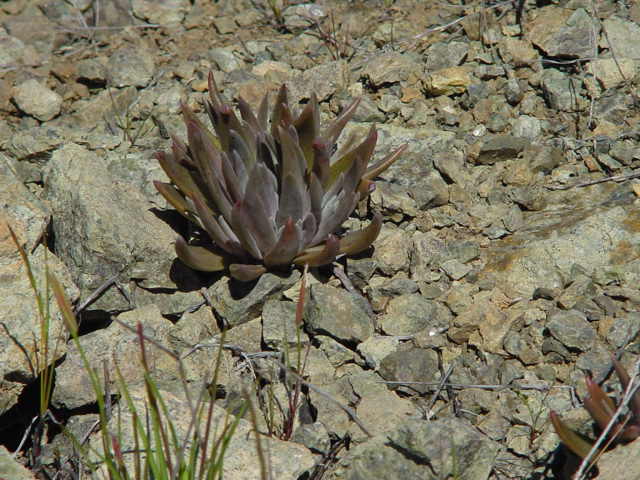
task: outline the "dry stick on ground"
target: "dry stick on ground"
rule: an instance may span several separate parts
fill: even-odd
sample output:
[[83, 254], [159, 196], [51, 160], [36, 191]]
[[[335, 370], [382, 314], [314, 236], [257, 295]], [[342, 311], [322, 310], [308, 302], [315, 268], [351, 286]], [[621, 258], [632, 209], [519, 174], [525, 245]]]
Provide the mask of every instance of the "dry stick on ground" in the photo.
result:
[[[593, 55], [597, 60], [598, 54], [598, 34], [594, 20], [599, 23], [597, 19], [598, 19], [596, 7], [593, 1], [591, 3], [593, 15], [591, 26], [589, 39], [592, 47]], [[591, 127], [593, 120], [593, 114], [595, 107], [596, 99], [596, 95], [594, 94], [590, 96], [589, 116], [587, 122], [587, 128]], [[592, 62], [590, 65], [592, 70], [593, 75], [595, 76], [596, 63]], [[584, 70], [582, 70], [584, 76]]]
[[339, 279], [347, 291], [353, 295], [364, 300], [364, 304], [366, 309], [366, 313], [375, 321], [373, 308], [370, 303], [366, 296], [359, 292], [348, 277], [340, 264], [334, 262], [333, 267], [333, 272], [335, 276]]
[[333, 263], [333, 272], [335, 276], [339, 279], [345, 288], [348, 292], [356, 295], [361, 296], [361, 294], [354, 286], [350, 279], [349, 279], [341, 265], [337, 263]]
[[[606, 29], [602, 24], [602, 31], [610, 51], [613, 60], [617, 67], [618, 71], [625, 82], [629, 82], [625, 75], [619, 63], [615, 52], [613, 48]], [[596, 7], [595, 2], [592, 1], [592, 8], [595, 14], [596, 18], [598, 18], [598, 13]]]
[[615, 413], [607, 424], [606, 428], [602, 431], [597, 440], [592, 447], [589, 453], [582, 461], [579, 468], [574, 477], [575, 480], [581, 480], [586, 479], [586, 475], [588, 471], [592, 466], [592, 461], [596, 455], [599, 455], [601, 450], [614, 426], [618, 423], [618, 420], [627, 409], [633, 397], [640, 388], [640, 359], [635, 363], [634, 371], [634, 375], [628, 384], [621, 402]]
[[77, 314], [81, 312], [97, 299], [113, 285], [116, 283], [117, 279], [122, 271], [115, 274], [98, 287], [89, 297], [76, 308], [74, 313]]
[[417, 385], [421, 386], [432, 387], [436, 390], [446, 387], [456, 389], [468, 389], [472, 388], [486, 390], [533, 390], [542, 392], [546, 392], [552, 389], [569, 389], [573, 391], [574, 387], [566, 385], [554, 385], [504, 384], [465, 384], [442, 382], [430, 382], [408, 381], [379, 381], [375, 383], [381, 383], [389, 385]]
[[116, 30], [121, 30], [129, 28], [160, 28], [167, 27], [170, 25], [156, 24], [131, 24], [133, 25], [113, 26], [95, 26], [77, 27], [73, 27], [57, 28], [56, 31], [63, 33], [70, 33], [87, 30], [91, 31]]
[[603, 183], [610, 181], [620, 182], [625, 181], [636, 178], [640, 178], [640, 171], [629, 174], [613, 176], [603, 178], [582, 183], [578, 183], [570, 185], [552, 185], [546, 186], [547, 189], [552, 190], [567, 190], [573, 188], [579, 188], [593, 185]]
[[51, 225], [52, 216], [50, 214], [45, 217], [45, 222], [44, 220], [43, 226], [36, 239], [32, 247], [29, 252], [33, 254], [39, 245], [42, 244], [46, 247], [47, 244], [46, 241]]
[[525, 2], [525, 0], [517, 0], [516, 11], [516, 22], [520, 27], [522, 33], [523, 31], [523, 21], [522, 23], [523, 18]]
[[[599, 16], [597, 7], [595, 1], [591, 0], [592, 19], [595, 19], [596, 22], [600, 24], [601, 30], [609, 48], [612, 57], [619, 73], [625, 83], [629, 82], [628, 81], [620, 65], [605, 27], [599, 20]], [[597, 34], [595, 24], [592, 22], [592, 29], [590, 33], [590, 40], [593, 44], [594, 59], [598, 60], [598, 49]], [[590, 107], [589, 118], [587, 124], [590, 126], [592, 122], [595, 100], [592, 96]], [[593, 62], [591, 65], [592, 72], [595, 76], [595, 65]]]
[[446, 371], [436, 389], [433, 394], [427, 407], [426, 414], [426, 420], [431, 420], [432, 416], [433, 418], [432, 410], [439, 396], [443, 389], [447, 388], [447, 381], [451, 375], [454, 367], [452, 363]]

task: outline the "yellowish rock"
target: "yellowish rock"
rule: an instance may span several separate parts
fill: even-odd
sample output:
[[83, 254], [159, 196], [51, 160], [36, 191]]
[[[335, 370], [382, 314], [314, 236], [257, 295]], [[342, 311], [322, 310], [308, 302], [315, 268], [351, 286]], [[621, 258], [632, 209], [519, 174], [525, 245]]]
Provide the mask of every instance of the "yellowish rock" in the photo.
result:
[[471, 76], [468, 67], [457, 66], [459, 67], [452, 67], [439, 70], [430, 74], [425, 81], [425, 85], [427, 92], [433, 95], [451, 95], [465, 92], [468, 87], [471, 83]]

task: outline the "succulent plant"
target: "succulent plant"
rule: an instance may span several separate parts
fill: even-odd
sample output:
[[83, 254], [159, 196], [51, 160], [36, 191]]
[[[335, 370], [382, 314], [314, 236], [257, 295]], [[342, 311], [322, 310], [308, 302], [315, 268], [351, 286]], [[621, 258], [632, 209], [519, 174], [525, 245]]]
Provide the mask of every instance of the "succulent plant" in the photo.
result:
[[253, 280], [269, 269], [287, 268], [292, 264], [318, 266], [333, 262], [341, 254], [356, 254], [368, 248], [379, 234], [382, 218], [377, 212], [367, 227], [338, 238], [336, 232], [357, 206], [375, 187], [373, 179], [392, 164], [404, 149], [404, 145], [372, 166], [368, 166], [377, 141], [376, 129], [372, 126], [362, 143], [349, 142], [336, 153], [338, 138], [358, 106], [359, 98], [354, 101], [325, 129], [321, 131], [318, 99], [313, 95], [297, 117], [289, 108], [286, 87], [282, 85], [270, 114], [268, 96], [264, 97], [256, 114], [244, 100], [238, 99], [239, 118], [220, 95], [211, 73], [209, 79], [209, 101], [204, 104], [215, 133], [209, 130], [185, 104], [182, 109], [188, 135], [188, 145], [174, 137], [171, 152], [159, 152], [156, 156], [171, 182], [154, 182], [157, 189], [174, 208], [208, 235], [211, 241], [200, 245], [189, 244], [181, 235], [177, 238], [175, 246], [178, 257], [191, 268], [202, 271], [229, 270], [233, 277], [244, 281]]
[[[615, 403], [591, 377], [585, 378], [588, 395], [584, 400], [584, 406], [591, 416], [600, 430], [604, 430], [613, 417], [618, 408]], [[637, 390], [631, 397], [629, 405], [629, 412], [620, 419], [612, 428], [608, 437], [613, 442], [631, 442], [640, 436], [640, 391]], [[580, 458], [585, 458], [590, 452], [592, 445], [589, 441], [565, 425], [557, 414], [552, 411], [550, 417], [555, 430], [565, 446]], [[614, 357], [613, 362], [614, 369], [624, 392], [630, 383], [630, 377], [620, 363]]]

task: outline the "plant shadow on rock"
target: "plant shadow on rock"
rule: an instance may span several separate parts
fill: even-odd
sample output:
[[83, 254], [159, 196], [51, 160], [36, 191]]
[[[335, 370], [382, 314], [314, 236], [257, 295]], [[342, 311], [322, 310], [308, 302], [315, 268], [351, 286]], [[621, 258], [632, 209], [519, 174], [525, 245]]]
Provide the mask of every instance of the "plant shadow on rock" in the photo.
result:
[[[207, 288], [224, 275], [220, 274], [206, 275], [188, 267], [176, 257], [170, 266], [169, 277], [175, 284], [178, 291], [185, 292], [195, 291], [204, 287]], [[189, 222], [176, 211], [172, 209], [164, 210], [153, 207], [148, 210], [175, 231], [177, 235], [185, 236], [189, 229]], [[165, 289], [157, 289], [149, 288], [148, 291], [165, 291]]]

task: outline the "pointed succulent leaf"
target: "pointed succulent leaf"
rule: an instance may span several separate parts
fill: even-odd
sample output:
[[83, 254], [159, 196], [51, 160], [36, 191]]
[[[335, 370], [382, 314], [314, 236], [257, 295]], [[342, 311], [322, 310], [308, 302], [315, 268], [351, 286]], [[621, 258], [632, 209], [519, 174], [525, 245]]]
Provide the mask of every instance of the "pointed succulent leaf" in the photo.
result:
[[241, 97], [237, 98], [238, 104], [238, 108], [240, 112], [242, 119], [256, 132], [260, 130], [260, 125], [254, 113], [248, 103]]
[[[230, 146], [229, 150], [231, 154], [236, 154], [241, 161], [244, 168], [244, 175], [248, 177], [248, 174], [255, 164], [256, 154], [249, 146], [247, 142], [241, 135], [234, 131], [231, 131], [230, 136]], [[241, 174], [238, 170], [237, 173], [242, 180]]]
[[218, 148], [223, 151], [228, 150], [229, 138], [228, 113], [229, 107], [227, 106], [215, 106], [207, 101], [204, 105], [211, 124], [213, 126], [218, 143]]
[[224, 257], [204, 247], [188, 245], [182, 237], [178, 236], [175, 244], [175, 248], [178, 258], [186, 265], [193, 269], [207, 272], [220, 271], [226, 268], [226, 261]]
[[171, 148], [175, 158], [180, 164], [189, 168], [196, 168], [195, 164], [188, 154], [188, 148], [176, 135], [171, 135], [172, 144]]
[[253, 219], [242, 201], [238, 201], [234, 206], [232, 210], [232, 217], [230, 225], [237, 236], [244, 249], [257, 260], [262, 260], [262, 254], [254, 237], [252, 231], [251, 223]]
[[251, 136], [247, 129], [243, 126], [240, 120], [236, 115], [234, 111], [231, 107], [225, 105], [225, 109], [222, 110], [222, 119], [228, 129], [229, 135], [229, 144], [226, 148], [231, 150], [232, 132], [234, 132], [241, 136], [246, 142], [251, 142]]
[[254, 280], [259, 277], [266, 272], [266, 268], [261, 265], [245, 264], [231, 264], [229, 267], [229, 271], [232, 277], [240, 281], [244, 282], [248, 282]]
[[229, 136], [231, 129], [242, 135], [243, 131], [242, 125], [232, 109], [224, 100], [218, 91], [213, 74], [210, 72], [208, 78], [208, 83], [210, 102], [205, 103], [206, 109], [212, 124], [219, 138], [221, 148], [226, 151], [228, 148]]
[[230, 217], [232, 198], [223, 181], [223, 167], [227, 160], [226, 154], [220, 152], [212, 143], [207, 141], [205, 129], [201, 128], [194, 122], [189, 121], [187, 124], [187, 129], [191, 151], [197, 168], [200, 173], [200, 182], [202, 182], [213, 200], [212, 208], [214, 207], [223, 214], [226, 219]]
[[265, 188], [269, 188], [264, 179], [265, 174], [269, 173], [263, 165], [257, 164], [252, 171], [247, 186], [243, 202], [251, 220], [248, 226], [252, 233], [261, 252], [266, 252], [272, 249], [277, 240], [275, 218], [267, 209], [266, 198], [274, 202], [278, 200], [272, 196], [273, 192], [267, 192]]
[[267, 131], [269, 116], [268, 117], [269, 100], [269, 96], [268, 91], [264, 96], [260, 104], [258, 111], [258, 116], [257, 118], [259, 130], [265, 132]]
[[330, 147], [332, 149], [342, 132], [345, 126], [354, 114], [362, 98], [356, 98], [351, 104], [347, 106], [339, 116], [331, 123], [322, 136], [323, 139]]
[[306, 162], [306, 169], [310, 170], [313, 164], [314, 156], [314, 152], [313, 145], [319, 135], [320, 122], [318, 101], [315, 93], [312, 93], [310, 100], [299, 116], [294, 122], [294, 126], [297, 132], [300, 147], [304, 155]]
[[[590, 376], [586, 376], [585, 379], [588, 395], [585, 399], [585, 407], [599, 424], [601, 428], [605, 427], [609, 419], [615, 414], [616, 407], [614, 402]], [[604, 420], [604, 426], [600, 425], [600, 421], [596, 416]], [[587, 400], [589, 404], [587, 408]]]
[[364, 174], [363, 178], [367, 180], [372, 180], [383, 172], [397, 160], [402, 152], [409, 146], [405, 144], [392, 152], [379, 162], [371, 167], [367, 169], [366, 173]]
[[313, 161], [312, 170], [323, 185], [327, 184], [330, 173], [330, 153], [326, 145], [319, 141], [315, 141], [312, 146], [313, 148]]
[[[623, 391], [626, 391], [628, 387], [630, 382], [630, 378], [628, 374], [620, 362], [614, 357], [612, 360], [613, 365], [617, 375], [620, 381]], [[640, 422], [640, 390], [636, 390], [636, 393], [632, 396], [631, 401], [629, 407], [636, 422]]]
[[281, 174], [282, 177], [291, 174], [299, 177], [301, 182], [304, 180], [304, 176], [307, 170], [307, 166], [304, 154], [297, 140], [297, 131], [293, 128], [285, 128], [279, 127], [278, 129], [282, 151], [282, 162], [283, 162]]
[[565, 446], [580, 458], [586, 458], [592, 447], [592, 445], [575, 432], [566, 426], [555, 412], [551, 411], [550, 414], [550, 418], [553, 426], [557, 434]]
[[208, 77], [208, 87], [209, 95], [212, 105], [218, 107], [224, 104], [224, 102], [218, 90], [213, 73], [210, 70]]
[[[254, 167], [255, 173], [257, 177], [254, 182], [249, 184], [257, 191], [255, 193], [262, 205], [264, 209], [266, 217], [271, 221], [274, 222], [278, 211], [279, 201], [277, 180], [272, 171], [268, 169], [268, 167], [261, 163], [257, 163]], [[246, 192], [245, 197], [250, 193]]]
[[[230, 225], [227, 221], [222, 215], [218, 215], [216, 219], [221, 228], [225, 234], [230, 240], [232, 242], [236, 244], [240, 245], [240, 241], [236, 234], [233, 230]], [[245, 256], [243, 253], [243, 257]]]
[[[600, 386], [587, 376], [586, 378], [587, 388], [589, 395], [584, 401], [584, 406], [590, 414], [601, 430], [605, 429], [613, 417], [617, 409], [613, 400], [604, 392]], [[632, 419], [628, 418], [614, 426], [610, 432], [610, 438], [620, 441], [626, 442], [634, 440], [640, 433], [640, 425], [627, 423]], [[620, 378], [622, 384], [629, 380], [628, 377], [625, 379]]]
[[279, 202], [279, 206], [276, 221], [281, 226], [287, 218], [292, 217], [295, 223], [302, 218], [308, 210], [309, 206], [308, 194], [304, 190], [304, 185], [301, 180], [301, 178], [291, 174], [289, 174], [283, 177]]
[[273, 138], [267, 136], [261, 133], [257, 140], [257, 155], [258, 161], [266, 166], [274, 174], [278, 172], [277, 153], [277, 148], [273, 142]]
[[347, 171], [344, 180], [343, 189], [350, 192], [352, 191], [356, 191], [358, 186], [361, 182], [362, 176], [365, 172], [368, 160], [368, 157], [358, 155], [355, 159], [351, 166]]
[[227, 234], [222, 228], [216, 219], [214, 214], [202, 198], [197, 196], [192, 199], [199, 219], [204, 229], [215, 243], [221, 248], [231, 255], [242, 256], [243, 251], [240, 245], [237, 241], [232, 241]]
[[[200, 120], [188, 106], [188, 105], [182, 102], [181, 107], [184, 120], [188, 128], [191, 123], [193, 128], [199, 130], [204, 139], [211, 144], [214, 148], [218, 149], [222, 148], [221, 142]], [[189, 148], [193, 154], [193, 145], [189, 137]]]
[[323, 206], [321, 219], [315, 236], [310, 245], [314, 245], [324, 240], [328, 234], [333, 232], [347, 219], [349, 215], [355, 208], [357, 204], [358, 198], [355, 192], [347, 192], [343, 190], [340, 194], [330, 199], [328, 203]]
[[[348, 171], [354, 162], [365, 165], [359, 168], [365, 168], [374, 151], [377, 140], [377, 133], [374, 126], [372, 126], [365, 140], [359, 145], [344, 155], [331, 165], [328, 185], [332, 184], [336, 181], [340, 174]], [[364, 175], [364, 169], [362, 173]]]
[[346, 173], [342, 172], [338, 177], [332, 184], [329, 188], [325, 190], [322, 199], [321, 206], [324, 215], [324, 210], [327, 205], [331, 202], [339, 195], [343, 193], [346, 176]]
[[194, 192], [197, 188], [188, 169], [186, 168], [176, 161], [175, 155], [164, 153], [166, 152], [157, 152], [156, 157], [164, 171], [175, 186], [186, 196]]
[[309, 176], [309, 191], [311, 211], [314, 216], [316, 220], [316, 224], [318, 224], [320, 220], [322, 212], [322, 204], [325, 192], [320, 181], [314, 172], [311, 172]]
[[[235, 174], [241, 194], [243, 196], [246, 188], [246, 184], [248, 180], [249, 176], [249, 171], [245, 162], [240, 156], [237, 151], [230, 151], [227, 157], [229, 160], [229, 165], [233, 170]], [[250, 165], [249, 168], [253, 168]]]
[[597, 402], [591, 397], [586, 397], [583, 402], [584, 407], [589, 413], [600, 429], [605, 429], [611, 417], [607, 412], [606, 408], [602, 404]]
[[171, 184], [157, 181], [154, 181], [153, 184], [158, 191], [167, 201], [174, 208], [183, 216], [189, 220], [194, 222], [194, 212], [191, 211], [183, 195]]
[[308, 212], [304, 217], [301, 223], [302, 225], [302, 243], [299, 250], [302, 250], [305, 245], [310, 245], [312, 240], [317, 232], [318, 222], [315, 216], [312, 212]]
[[350, 131], [348, 137], [341, 141], [339, 148], [336, 144], [332, 146], [325, 142], [325, 144], [333, 159], [333, 163], [355, 148], [362, 140], [360, 136], [354, 131]]
[[360, 196], [361, 200], [365, 198], [369, 195], [375, 190], [376, 186], [374, 182], [370, 180], [363, 179], [358, 186], [357, 190]]
[[307, 249], [300, 255], [294, 259], [294, 263], [301, 266], [306, 265], [310, 267], [315, 267], [329, 264], [336, 260], [339, 250], [339, 241], [335, 235], [328, 235], [326, 242], [322, 245]]
[[363, 159], [358, 159], [353, 162], [346, 172], [342, 172], [338, 177], [331, 185], [325, 193], [323, 197], [322, 205], [323, 211], [334, 197], [346, 193], [355, 197], [360, 197], [356, 193], [356, 186], [358, 185], [359, 179], [364, 167]]
[[[241, 182], [232, 165], [235, 162], [241, 162], [241, 160], [235, 158], [232, 160], [224, 154], [222, 164], [222, 172], [227, 191], [232, 202], [238, 202], [243, 198], [244, 190], [242, 187]], [[230, 152], [230, 156], [236, 156], [237, 152]]]
[[282, 85], [277, 95], [273, 111], [271, 117], [271, 133], [273, 138], [279, 141], [279, 134], [278, 129], [282, 126], [288, 126], [291, 122], [291, 116], [288, 105], [288, 96], [286, 86]]
[[209, 163], [199, 170], [201, 177], [200, 181], [205, 185], [200, 191], [209, 193], [208, 199], [211, 207], [216, 213], [221, 213], [225, 218], [230, 219], [231, 214], [232, 202], [231, 196], [224, 184], [224, 179], [222, 171], [222, 161], [226, 161], [226, 155], [222, 154], [218, 155], [219, 163], [218, 167], [214, 163]]
[[300, 149], [291, 136], [291, 132], [283, 128], [279, 128], [279, 132], [281, 136], [282, 148], [282, 170], [280, 173], [281, 183], [280, 190], [280, 199], [277, 223], [282, 224], [286, 218], [292, 217], [295, 223], [302, 218], [310, 209], [310, 203], [309, 194], [305, 185], [304, 164], [304, 158]]
[[278, 241], [269, 252], [265, 255], [264, 260], [265, 265], [269, 266], [284, 265], [289, 265], [293, 259], [300, 251], [301, 239], [302, 233], [300, 227], [295, 223], [291, 217], [288, 217], [280, 234]]
[[232, 131], [235, 131], [242, 134], [243, 130], [242, 124], [235, 114], [232, 108], [225, 104], [221, 104], [218, 108], [210, 103], [205, 103], [205, 108], [216, 135], [211, 134], [212, 137], [216, 139], [217, 146], [223, 151], [229, 150], [230, 135]]
[[348, 233], [340, 239], [340, 245], [339, 254], [355, 255], [369, 248], [376, 239], [381, 229], [382, 221], [381, 215], [377, 212], [375, 212], [372, 221], [366, 228], [356, 231]]

